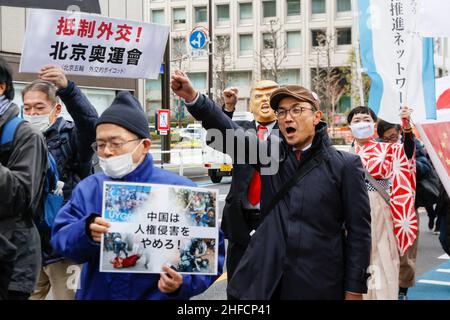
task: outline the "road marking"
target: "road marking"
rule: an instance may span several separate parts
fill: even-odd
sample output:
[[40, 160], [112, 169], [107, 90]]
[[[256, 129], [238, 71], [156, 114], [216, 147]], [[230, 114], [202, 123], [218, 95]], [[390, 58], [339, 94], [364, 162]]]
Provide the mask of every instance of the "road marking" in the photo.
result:
[[436, 271], [438, 272], [445, 273], [450, 273], [450, 269], [437, 269]]
[[439, 255], [438, 259], [445, 260], [449, 260], [450, 258], [447, 254], [445, 254], [440, 256]]
[[431, 284], [437, 285], [450, 286], [450, 282], [443, 281], [427, 280], [423, 279], [425, 280], [421, 280], [417, 281], [420, 283]]

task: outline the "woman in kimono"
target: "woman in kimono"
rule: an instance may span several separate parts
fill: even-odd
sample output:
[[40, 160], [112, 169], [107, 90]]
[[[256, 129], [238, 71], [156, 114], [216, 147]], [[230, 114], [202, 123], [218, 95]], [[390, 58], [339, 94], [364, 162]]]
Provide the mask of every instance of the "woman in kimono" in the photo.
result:
[[403, 124], [403, 132], [411, 137], [405, 137], [405, 144], [377, 142], [374, 138], [375, 126], [377, 118], [374, 112], [368, 107], [357, 107], [350, 112], [347, 119], [354, 138], [353, 151], [361, 157], [363, 165], [366, 170], [366, 184], [370, 200], [371, 214], [371, 233], [372, 240], [371, 261], [368, 273], [372, 274], [368, 282], [368, 293], [364, 296], [364, 300], [397, 300], [399, 284], [399, 256], [402, 256], [413, 243], [417, 235], [418, 227], [416, 214], [414, 208], [415, 186], [415, 170], [414, 155], [415, 147], [412, 138], [412, 129], [410, 125], [410, 109], [406, 107], [402, 108], [400, 114]]

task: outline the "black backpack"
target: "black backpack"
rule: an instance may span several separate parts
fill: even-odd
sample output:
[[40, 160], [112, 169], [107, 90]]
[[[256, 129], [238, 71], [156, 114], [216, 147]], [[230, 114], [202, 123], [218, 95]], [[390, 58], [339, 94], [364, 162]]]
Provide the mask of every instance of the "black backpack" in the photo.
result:
[[415, 207], [426, 207], [434, 205], [438, 200], [440, 191], [439, 187], [440, 183], [440, 180], [433, 166], [431, 166], [431, 172], [424, 178], [417, 181], [416, 186], [416, 194]]

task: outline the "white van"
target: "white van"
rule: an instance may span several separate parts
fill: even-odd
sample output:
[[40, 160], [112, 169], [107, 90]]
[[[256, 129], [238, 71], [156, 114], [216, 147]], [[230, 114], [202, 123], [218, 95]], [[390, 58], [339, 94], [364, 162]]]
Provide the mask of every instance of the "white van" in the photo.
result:
[[196, 123], [194, 124], [188, 124], [186, 128], [180, 130], [180, 139], [181, 141], [186, 140], [201, 140], [202, 138], [202, 131], [203, 129], [201, 125]]
[[[220, 183], [223, 176], [232, 176], [232, 158], [228, 155], [213, 149], [206, 144], [206, 130], [203, 129], [203, 135], [202, 139], [203, 143], [203, 161], [204, 167], [208, 169], [208, 174], [210, 178], [213, 183]], [[233, 114], [232, 121], [253, 121], [254, 119], [252, 113], [246, 111], [242, 112], [238, 111]]]

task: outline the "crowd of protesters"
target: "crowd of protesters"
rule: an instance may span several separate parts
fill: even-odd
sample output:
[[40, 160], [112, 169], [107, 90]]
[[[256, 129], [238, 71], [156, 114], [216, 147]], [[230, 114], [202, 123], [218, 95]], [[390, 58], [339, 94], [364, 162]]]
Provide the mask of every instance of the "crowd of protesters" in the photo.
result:
[[[224, 90], [224, 105], [219, 105], [195, 89], [185, 73], [177, 70], [172, 76], [171, 87], [175, 95], [185, 100], [188, 110], [207, 129], [215, 129], [223, 133], [222, 152], [229, 152], [234, 162], [233, 180], [225, 205], [222, 223], [219, 229], [218, 275], [185, 275], [165, 265], [161, 274], [121, 274], [99, 271], [100, 243], [105, 236], [104, 246], [118, 257], [127, 249], [107, 238], [110, 223], [102, 218], [103, 182], [108, 181], [154, 183], [194, 187], [192, 180], [155, 167], [150, 152], [151, 141], [147, 117], [139, 101], [130, 92], [120, 92], [106, 111], [100, 115], [74, 82], [69, 81], [60, 67], [44, 66], [38, 78], [23, 89], [23, 119], [19, 118], [20, 108], [13, 103], [14, 93], [12, 73], [6, 62], [0, 58], [0, 191], [0, 300], [45, 299], [51, 290], [54, 299], [188, 299], [205, 291], [222, 274], [225, 256], [225, 237], [228, 241], [227, 258], [228, 284], [228, 299], [310, 299], [388, 300], [406, 299], [408, 289], [414, 285], [419, 223], [417, 209], [422, 205], [415, 187], [434, 170], [420, 142], [414, 134], [410, 107], [400, 109], [399, 126], [380, 120], [368, 106], [353, 108], [347, 118], [354, 140], [349, 152], [338, 150], [332, 146], [317, 94], [299, 85], [282, 86], [272, 81], [260, 81], [252, 87], [250, 105], [255, 121], [233, 122], [232, 118], [238, 98], [238, 88]], [[217, 215], [210, 199], [198, 193], [186, 207], [198, 226], [216, 227]], [[205, 257], [207, 246], [199, 240], [184, 250], [181, 265], [184, 272], [207, 270], [211, 261]], [[61, 188], [61, 205], [56, 215], [49, 224], [47, 202], [49, 195], [47, 184], [53, 161], [58, 174], [58, 184]], [[112, 210], [126, 211], [148, 198], [135, 190], [122, 189], [106, 207]], [[445, 232], [448, 198], [442, 188], [437, 202], [425, 204], [432, 223]], [[67, 287], [70, 267], [81, 269], [79, 290]], [[244, 157], [225, 147], [227, 139], [232, 139], [244, 148]], [[63, 102], [74, 121], [67, 121], [60, 115]], [[102, 171], [95, 174], [91, 164], [95, 153]], [[441, 239], [444, 249], [448, 249], [443, 231]], [[2, 138], [12, 131], [11, 140]], [[434, 222], [437, 211], [440, 219]]]

